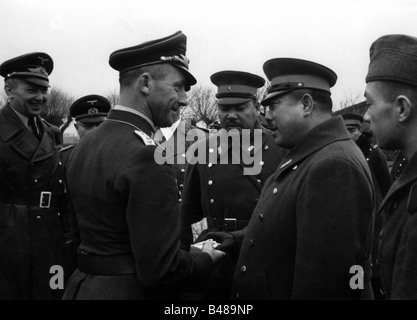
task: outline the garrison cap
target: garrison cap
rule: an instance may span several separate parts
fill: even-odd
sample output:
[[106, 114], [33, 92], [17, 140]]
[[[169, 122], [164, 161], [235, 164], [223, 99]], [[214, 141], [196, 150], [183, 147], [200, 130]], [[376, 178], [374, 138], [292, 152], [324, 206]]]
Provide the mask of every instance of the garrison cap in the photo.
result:
[[370, 62], [366, 78], [366, 82], [379, 81], [392, 81], [404, 83], [417, 86], [417, 38], [411, 36], [398, 34], [394, 34], [392, 35], [386, 35], [379, 38], [371, 45], [370, 52]]
[[228, 105], [245, 103], [251, 100], [257, 100], [257, 90], [265, 84], [265, 80], [261, 77], [250, 73], [238, 71], [221, 71], [214, 74], [210, 77], [212, 83], [218, 87], [218, 91], [216, 95], [217, 101], [219, 105]]
[[79, 121], [86, 123], [95, 123], [104, 121], [107, 115], [111, 108], [111, 105], [108, 99], [99, 95], [88, 95], [80, 98], [73, 103], [70, 108], [70, 113], [72, 117]]
[[51, 57], [47, 54], [42, 52], [35, 52], [22, 55], [6, 61], [0, 65], [0, 75], [3, 76], [6, 80], [10, 78], [19, 78], [27, 82], [40, 86], [46, 87], [50, 87], [48, 77], [51, 73], [53, 69], [53, 61]]
[[148, 41], [138, 45], [118, 50], [114, 52], [110, 55], [109, 62], [110, 66], [122, 74], [127, 71], [145, 66], [168, 63], [180, 69], [185, 74], [189, 86], [196, 84], [197, 82], [193, 75], [189, 71], [189, 60], [186, 56], [186, 50], [187, 38], [185, 34], [178, 30], [177, 32], [169, 36], [159, 39]]
[[326, 91], [330, 94], [330, 88], [334, 86], [337, 80], [337, 74], [330, 69], [317, 63], [305, 60], [289, 58], [277, 58], [266, 61], [263, 66], [263, 69], [267, 77], [271, 81], [271, 86], [268, 90], [268, 94], [261, 104], [265, 106], [269, 104], [274, 97], [299, 89], [310, 89]]
[[356, 128], [360, 129], [362, 128], [363, 118], [360, 114], [354, 113], [346, 113], [341, 115], [344, 121], [346, 128], [350, 129], [351, 128]]

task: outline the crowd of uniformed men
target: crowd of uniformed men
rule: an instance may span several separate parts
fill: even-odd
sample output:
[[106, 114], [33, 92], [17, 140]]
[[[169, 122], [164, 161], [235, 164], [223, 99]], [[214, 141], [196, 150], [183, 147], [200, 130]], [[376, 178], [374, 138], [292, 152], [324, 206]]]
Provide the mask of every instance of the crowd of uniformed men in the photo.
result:
[[[79, 98], [71, 105], [70, 112], [81, 140], [76, 146], [60, 147], [59, 131], [39, 117], [48, 100], [49, 78], [54, 66], [52, 57], [42, 52], [27, 53], [3, 62], [0, 67], [8, 102], [0, 111], [0, 299], [417, 299], [417, 293], [417, 140], [417, 38], [405, 35], [385, 35], [371, 45], [365, 94], [368, 110], [364, 117], [354, 113], [332, 118], [331, 88], [336, 84], [337, 76], [330, 68], [314, 62], [292, 58], [275, 58], [264, 62], [263, 69], [270, 84], [266, 97], [259, 102], [257, 92], [265, 83], [264, 78], [244, 71], [223, 70], [211, 75], [211, 81], [219, 88], [216, 93], [220, 131], [209, 131], [194, 127], [181, 118], [180, 110], [187, 105], [187, 91], [197, 82], [189, 70], [189, 61], [186, 55], [186, 36], [180, 30], [172, 35], [115, 51], [109, 57], [109, 65], [119, 72], [120, 100], [114, 107], [102, 96], [93, 94]], [[379, 148], [396, 151], [397, 156], [390, 174], [384, 154]], [[56, 265], [62, 268], [62, 286], [53, 286], [52, 279]], [[378, 147], [362, 130], [363, 121], [368, 121]], [[157, 162], [157, 155], [165, 156], [166, 163]], [[193, 227], [205, 225], [196, 235]], [[261, 104], [265, 110], [265, 117], [260, 116]], [[226, 136], [226, 146], [218, 143]], [[243, 159], [254, 159], [250, 165]], [[190, 161], [189, 154], [199, 161]]]

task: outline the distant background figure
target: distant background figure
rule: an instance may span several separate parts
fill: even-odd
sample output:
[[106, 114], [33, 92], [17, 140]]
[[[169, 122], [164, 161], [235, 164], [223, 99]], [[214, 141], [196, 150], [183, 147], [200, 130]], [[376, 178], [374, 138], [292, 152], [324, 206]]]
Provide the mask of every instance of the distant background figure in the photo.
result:
[[[362, 132], [362, 124], [364, 120], [360, 114], [352, 113], [346, 113], [342, 115], [345, 125], [351, 136], [363, 153], [371, 172], [376, 200], [376, 209], [378, 208], [389, 189], [391, 185], [391, 178], [385, 155], [382, 152], [377, 145], [372, 146], [370, 139], [365, 136]], [[378, 256], [378, 250], [379, 234], [382, 228], [383, 218], [380, 213], [376, 213], [375, 217], [374, 236], [372, 255], [372, 285], [375, 299], [384, 299], [384, 295], [380, 278], [380, 268]]]

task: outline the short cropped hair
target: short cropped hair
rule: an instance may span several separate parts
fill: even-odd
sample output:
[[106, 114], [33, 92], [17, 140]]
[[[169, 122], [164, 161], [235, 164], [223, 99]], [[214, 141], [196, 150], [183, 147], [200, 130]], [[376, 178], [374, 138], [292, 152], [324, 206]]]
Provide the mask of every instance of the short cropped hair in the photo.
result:
[[306, 89], [300, 89], [292, 91], [288, 95], [290, 96], [297, 101], [301, 99], [305, 94], [309, 94], [312, 98], [319, 110], [325, 113], [331, 113], [332, 111], [333, 103], [331, 98], [330, 93], [327, 92], [322, 90]]
[[123, 87], [127, 87], [131, 86], [136, 79], [141, 75], [144, 73], [149, 73], [154, 79], [159, 80], [163, 79], [167, 74], [169, 71], [169, 65], [167, 64], [157, 64], [155, 65], [145, 66], [122, 73], [119, 77], [119, 82], [122, 88]]
[[398, 82], [390, 81], [381, 81], [382, 89], [382, 95], [385, 101], [390, 103], [394, 102], [396, 98], [400, 95], [404, 95], [408, 97], [414, 104], [417, 104], [417, 87], [412, 85]]

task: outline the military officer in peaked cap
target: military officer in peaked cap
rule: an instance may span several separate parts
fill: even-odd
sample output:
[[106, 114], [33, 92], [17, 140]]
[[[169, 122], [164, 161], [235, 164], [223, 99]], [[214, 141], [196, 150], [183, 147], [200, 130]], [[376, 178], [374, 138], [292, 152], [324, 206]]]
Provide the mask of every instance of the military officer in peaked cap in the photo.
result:
[[265, 62], [264, 71], [271, 83], [268, 94], [261, 104], [270, 107], [267, 115], [276, 127], [275, 143], [290, 150], [279, 165], [276, 172], [266, 181], [251, 219], [246, 229], [228, 234], [211, 234], [215, 239], [222, 238], [222, 249], [241, 248], [233, 280], [232, 299], [358, 299], [364, 291], [351, 286], [351, 268], [358, 265], [365, 273], [365, 293], [373, 294], [369, 283], [370, 255], [373, 221], [373, 195], [371, 175], [365, 159], [345, 128], [341, 117], [331, 118], [332, 105], [330, 88], [336, 83], [337, 75], [327, 67], [310, 61], [288, 58], [277, 58]]
[[68, 185], [73, 206], [77, 215], [81, 239], [78, 269], [73, 274], [66, 288], [64, 299], [152, 299], [173, 298], [180, 291], [192, 286], [204, 286], [214, 265], [225, 253], [214, 249], [211, 243], [206, 244], [201, 251], [191, 254], [180, 249], [178, 195], [172, 168], [169, 164], [158, 164], [155, 150], [159, 147], [152, 138], [158, 127], [170, 127], [173, 123], [178, 109], [187, 104], [186, 92], [196, 81], [189, 71], [186, 53], [186, 36], [180, 31], [172, 35], [113, 52], [109, 59], [110, 66], [119, 72], [120, 92], [120, 105], [116, 105], [109, 113], [104, 123], [84, 137], [71, 154], [67, 169]]
[[66, 222], [63, 176], [55, 134], [52, 126], [42, 119], [40, 115], [48, 100], [49, 76], [53, 69], [53, 59], [47, 54], [40, 51], [22, 55], [6, 61], [0, 65], [0, 74], [5, 80], [5, 91], [7, 95], [7, 105], [0, 110], [0, 265], [0, 299], [59, 299], [63, 293], [63, 288], [51, 288], [50, 283], [51, 276], [50, 271], [52, 266], [62, 266], [62, 255]]
[[[344, 113], [342, 115], [345, 125], [351, 136], [361, 150], [369, 166], [372, 177], [376, 201], [376, 209], [381, 204], [382, 200], [388, 191], [391, 185], [391, 178], [386, 159], [384, 155], [377, 145], [372, 146], [370, 141], [362, 133], [362, 126], [364, 119], [360, 114], [354, 113]], [[373, 246], [372, 253], [372, 276], [371, 280], [375, 299], [383, 299], [384, 297], [380, 278], [378, 252], [379, 233], [382, 227], [382, 214], [376, 214], [375, 217]]]
[[[258, 89], [264, 85], [265, 81], [262, 77], [246, 72], [226, 70], [211, 75], [211, 80], [218, 88], [216, 95], [220, 122], [222, 130], [206, 139], [192, 146], [198, 149], [203, 148], [206, 152], [207, 158], [205, 162], [188, 165], [186, 173], [184, 187], [181, 215], [186, 227], [185, 233], [191, 234], [190, 225], [206, 217], [208, 227], [196, 241], [201, 241], [206, 233], [214, 231], [235, 231], [246, 227], [259, 198], [261, 190], [268, 177], [274, 173], [286, 150], [275, 145], [272, 132], [262, 127], [257, 117], [257, 111], [259, 107], [256, 94]], [[229, 299], [233, 272], [236, 261], [236, 256], [225, 259], [216, 267], [211, 284], [210, 290], [206, 292], [205, 299]], [[216, 142], [222, 136], [226, 136], [234, 131], [239, 133], [240, 148], [236, 151], [231, 142], [225, 147], [221, 145], [216, 147]], [[259, 171], [252, 174], [245, 174], [245, 169], [250, 165], [259, 166]], [[242, 158], [245, 153], [253, 158], [254, 164], [245, 163]], [[244, 131], [248, 133], [247, 138], [251, 140], [249, 145], [244, 144]], [[260, 140], [254, 140], [257, 133]], [[223, 162], [222, 157], [228, 161]], [[216, 157], [212, 158], [213, 153]]]
[[80, 98], [73, 103], [70, 108], [70, 115], [76, 120], [75, 127], [81, 139], [90, 131], [101, 124], [105, 119], [107, 115], [111, 108], [110, 101], [106, 98], [99, 95], [92, 94]]
[[370, 60], [366, 82], [365, 98], [369, 108], [364, 118], [370, 121], [370, 127], [380, 147], [389, 150], [401, 150], [401, 157], [405, 158], [405, 167], [392, 185], [381, 205], [378, 213], [382, 213], [384, 218], [382, 230], [380, 234], [379, 253], [382, 280], [387, 299], [417, 299], [417, 271], [415, 267], [417, 260], [417, 231], [416, 227], [417, 194], [417, 129], [417, 38], [412, 36], [399, 34], [381, 36], [370, 46]]

